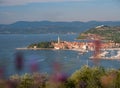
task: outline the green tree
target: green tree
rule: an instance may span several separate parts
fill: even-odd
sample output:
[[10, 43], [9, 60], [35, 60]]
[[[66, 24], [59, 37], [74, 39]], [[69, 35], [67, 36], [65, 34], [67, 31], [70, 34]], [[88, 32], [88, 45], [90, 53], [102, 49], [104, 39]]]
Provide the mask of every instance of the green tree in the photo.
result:
[[30, 74], [27, 74], [27, 73], [21, 77], [21, 81], [19, 85], [18, 84], [18, 88], [33, 88], [33, 79]]

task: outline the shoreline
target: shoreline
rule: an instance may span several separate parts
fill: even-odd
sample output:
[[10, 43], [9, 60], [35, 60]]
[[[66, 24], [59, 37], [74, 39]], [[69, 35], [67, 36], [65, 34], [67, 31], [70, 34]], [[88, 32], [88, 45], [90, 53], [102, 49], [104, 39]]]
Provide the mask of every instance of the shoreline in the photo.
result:
[[22, 48], [16, 48], [16, 50], [54, 50], [54, 48], [29, 48], [26, 47]]
[[29, 48], [23, 47], [25, 48], [16, 48], [16, 50], [73, 50], [71, 49], [60, 49], [48, 48]]
[[[83, 51], [80, 49], [60, 49], [48, 48], [30, 48], [25, 47], [21, 48], [16, 48], [16, 50], [68, 50], [79, 51]], [[100, 49], [103, 50], [120, 50], [120, 48], [108, 48], [106, 49]]]
[[97, 57], [99, 58], [95, 57], [97, 58], [93, 57], [89, 57], [90, 60], [120, 60], [119, 56], [115, 57]]
[[100, 49], [103, 50], [120, 50], [120, 48], [107, 48], [105, 49]]
[[86, 52], [86, 50], [76, 49], [60, 49], [48, 48], [29, 48], [25, 47], [23, 48], [16, 48], [16, 50], [69, 50], [82, 52]]

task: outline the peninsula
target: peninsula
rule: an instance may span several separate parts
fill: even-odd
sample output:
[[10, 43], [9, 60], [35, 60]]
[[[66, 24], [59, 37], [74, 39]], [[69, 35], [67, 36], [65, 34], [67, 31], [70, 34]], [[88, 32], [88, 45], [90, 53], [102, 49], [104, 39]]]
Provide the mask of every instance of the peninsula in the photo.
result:
[[101, 26], [98, 26], [94, 28], [92, 28], [82, 33], [80, 33], [80, 36], [79, 34], [78, 39], [87, 39], [92, 40], [99, 39], [105, 42], [111, 42], [117, 44], [113, 46], [115, 47], [120, 47], [120, 45], [118, 46], [117, 43], [120, 43], [120, 26], [114, 26], [114, 27], [103, 25], [99, 25]]
[[87, 50], [94, 51], [96, 47], [96, 43], [99, 43], [100, 49], [105, 49], [112, 48], [113, 44], [114, 43], [109, 43], [98, 41], [100, 40], [96, 40], [89, 42], [80, 42], [72, 41], [74, 42], [65, 41], [61, 41], [59, 37], [58, 36], [58, 41], [44, 42], [37, 43], [29, 45], [27, 48], [22, 48], [25, 49], [35, 49], [33, 50], [47, 49], [62, 50], [72, 50], [84, 52], [85, 52], [89, 51]]

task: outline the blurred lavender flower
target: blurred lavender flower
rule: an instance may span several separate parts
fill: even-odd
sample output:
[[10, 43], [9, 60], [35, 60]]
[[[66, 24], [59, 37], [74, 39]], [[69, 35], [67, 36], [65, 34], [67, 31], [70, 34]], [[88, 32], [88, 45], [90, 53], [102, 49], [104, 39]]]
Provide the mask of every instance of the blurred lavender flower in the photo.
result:
[[0, 78], [3, 78], [4, 74], [4, 68], [2, 67], [0, 67]]
[[99, 59], [99, 57], [101, 46], [101, 41], [97, 39], [98, 40], [94, 40], [93, 44], [94, 43], [95, 50], [94, 51], [94, 56], [93, 54], [94, 58], [95, 64], [97, 64]]
[[39, 56], [33, 55], [29, 57], [29, 61], [30, 71], [33, 72], [37, 72], [39, 69], [38, 60], [41, 58], [37, 57]]
[[23, 60], [23, 54], [21, 52], [17, 52], [16, 54], [15, 61], [15, 65], [17, 70], [20, 71], [22, 70], [24, 65], [23, 66], [23, 62], [24, 58]]

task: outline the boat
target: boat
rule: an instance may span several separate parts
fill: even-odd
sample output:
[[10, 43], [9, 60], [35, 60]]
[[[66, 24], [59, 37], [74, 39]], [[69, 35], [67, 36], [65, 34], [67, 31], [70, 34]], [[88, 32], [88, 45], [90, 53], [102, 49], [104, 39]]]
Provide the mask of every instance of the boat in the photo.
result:
[[106, 51], [105, 51], [101, 53], [96, 56], [97, 57], [93, 56], [89, 57], [91, 59], [108, 59], [106, 56], [106, 54], [110, 53]]

